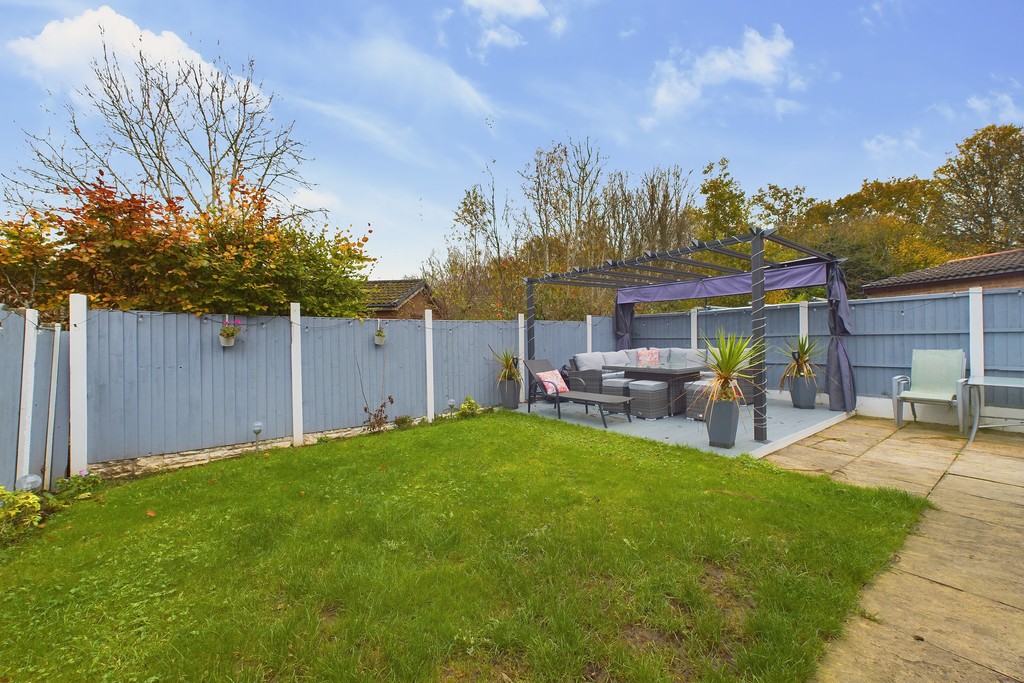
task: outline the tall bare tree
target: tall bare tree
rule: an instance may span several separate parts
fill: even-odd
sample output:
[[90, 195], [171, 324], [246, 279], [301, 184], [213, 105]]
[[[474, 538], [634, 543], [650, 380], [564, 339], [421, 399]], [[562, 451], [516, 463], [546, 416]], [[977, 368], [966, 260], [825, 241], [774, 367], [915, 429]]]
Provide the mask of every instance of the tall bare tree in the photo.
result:
[[149, 194], [166, 201], [179, 197], [197, 213], [231, 199], [230, 183], [244, 176], [249, 186], [266, 189], [269, 195], [282, 201], [294, 187], [309, 187], [299, 173], [304, 146], [293, 137], [293, 123], [279, 124], [270, 113], [273, 100], [254, 79], [254, 62], [249, 60], [237, 74], [222, 59], [209, 64], [198, 58], [160, 61], [140, 51], [125, 65], [108, 45], [104, 44], [102, 58], [91, 63], [95, 83], [80, 88], [62, 105], [66, 121], [66, 138], [54, 138], [52, 130], [42, 134], [26, 133], [29, 150], [27, 161], [10, 174], [4, 174], [6, 200], [14, 206], [38, 206], [40, 198], [55, 197], [55, 187], [85, 187], [102, 169], [118, 189]]

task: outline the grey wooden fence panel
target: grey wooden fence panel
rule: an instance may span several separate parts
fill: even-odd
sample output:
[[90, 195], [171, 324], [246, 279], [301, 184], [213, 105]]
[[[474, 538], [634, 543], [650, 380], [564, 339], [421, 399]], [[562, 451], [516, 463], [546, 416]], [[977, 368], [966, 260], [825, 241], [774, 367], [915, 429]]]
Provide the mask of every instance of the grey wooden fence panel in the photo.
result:
[[854, 334], [847, 338], [847, 348], [852, 361], [858, 394], [862, 396], [887, 397], [891, 395], [891, 380], [894, 375], [909, 374], [913, 349], [969, 349], [969, 307], [967, 294], [942, 295], [860, 300], [851, 302], [855, 328]]
[[614, 332], [613, 318], [608, 316], [592, 316], [592, 349], [596, 352], [603, 352], [615, 350], [616, 342]]
[[7, 311], [0, 311], [0, 484], [9, 490], [14, 488], [17, 463], [17, 446], [19, 427], [19, 415], [23, 344], [25, 329], [25, 319], [18, 314]]
[[91, 311], [88, 320], [89, 460], [95, 462], [183, 451], [253, 441], [252, 422], [264, 421], [263, 439], [290, 435], [290, 326], [287, 318], [262, 317], [240, 318], [243, 328], [233, 347], [221, 348], [218, 337], [220, 317], [143, 312]]
[[55, 332], [51, 329], [42, 328], [36, 332], [36, 354], [31, 421], [31, 431], [29, 469], [30, 473], [41, 475], [44, 467], [46, 438], [49, 408], [50, 380], [52, 365], [52, 357]]
[[536, 358], [549, 360], [557, 368], [568, 363], [571, 357], [577, 353], [586, 352], [586, 338], [585, 321], [536, 321], [535, 328]]
[[634, 347], [652, 347], [656, 348], [675, 347], [689, 348], [690, 344], [690, 313], [641, 314], [634, 318], [632, 340]]
[[452, 404], [457, 408], [467, 396], [472, 396], [477, 403], [484, 406], [500, 404], [501, 400], [497, 386], [497, 366], [491, 361], [492, 351], [509, 350], [517, 354], [518, 334], [518, 323], [511, 321], [474, 321], [438, 320], [434, 323], [433, 341], [434, 345], [435, 409], [439, 412], [447, 412]]
[[[363, 408], [373, 411], [386, 402], [385, 412], [391, 420], [398, 415], [421, 416], [426, 413], [426, 369], [423, 322], [414, 320], [384, 321], [385, 343], [378, 347], [374, 341], [377, 324], [350, 319], [304, 317], [302, 365], [303, 381], [303, 418], [305, 431], [314, 432], [361, 426], [369, 417]], [[387, 402], [389, 395], [394, 399], [394, 403]]]
[[732, 334], [748, 336], [751, 334], [751, 320], [749, 307], [739, 309], [730, 309], [701, 311], [698, 317], [698, 330], [699, 348], [705, 348], [705, 338], [713, 343], [720, 329], [726, 335]]
[[[997, 376], [1024, 377], [1024, 294], [1018, 289], [1006, 290], [986, 291], [984, 295], [985, 373]], [[1019, 407], [1024, 404], [1024, 390], [1017, 389], [997, 388], [986, 390], [986, 404], [1000, 407]]]
[[60, 336], [60, 344], [58, 352], [58, 377], [55, 406], [54, 429], [52, 444], [52, 459], [51, 466], [53, 474], [53, 481], [69, 474], [70, 401], [69, 362], [70, 355], [69, 344], [69, 335], [68, 331], [61, 331]]

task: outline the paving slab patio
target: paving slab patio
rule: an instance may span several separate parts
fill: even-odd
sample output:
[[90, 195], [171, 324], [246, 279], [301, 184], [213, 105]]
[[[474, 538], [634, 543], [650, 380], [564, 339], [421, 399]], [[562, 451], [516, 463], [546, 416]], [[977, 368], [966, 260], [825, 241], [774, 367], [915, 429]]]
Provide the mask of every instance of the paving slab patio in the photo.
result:
[[891, 421], [857, 417], [839, 424], [766, 457], [780, 467], [827, 476], [858, 485], [889, 486], [927, 497], [934, 503], [887, 570], [862, 592], [860, 614], [847, 622], [845, 636], [833, 643], [821, 664], [816, 681], [978, 681], [1024, 682], [1024, 490], [1024, 434], [984, 432], [971, 444], [953, 428], [911, 422], [898, 431]]

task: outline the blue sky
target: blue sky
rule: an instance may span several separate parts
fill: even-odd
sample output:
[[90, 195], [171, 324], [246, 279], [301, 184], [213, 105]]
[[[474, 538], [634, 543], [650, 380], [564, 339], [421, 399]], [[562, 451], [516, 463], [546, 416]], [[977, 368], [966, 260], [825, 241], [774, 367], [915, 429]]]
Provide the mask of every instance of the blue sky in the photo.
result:
[[443, 249], [452, 214], [466, 188], [483, 180], [485, 164], [492, 161], [499, 189], [518, 196], [518, 174], [539, 146], [588, 135], [607, 157], [607, 167], [638, 175], [658, 164], [695, 170], [724, 155], [748, 194], [768, 183], [806, 186], [811, 197], [835, 198], [857, 190], [863, 179], [930, 175], [964, 137], [990, 123], [1024, 123], [1023, 59], [1024, 4], [1016, 0], [829, 2], [619, 2], [592, 0], [477, 0], [412, 2], [128, 1], [100, 5], [67, 0], [0, 0], [1, 169], [11, 170], [24, 150], [22, 129], [43, 133], [49, 121], [41, 111], [88, 78], [87, 62], [98, 53], [101, 22], [109, 42], [126, 46], [140, 40], [143, 48], [167, 56], [194, 53], [211, 62], [218, 55], [237, 65], [252, 57], [266, 90], [276, 94], [274, 114], [281, 121], [295, 121], [295, 133], [314, 158], [303, 171], [318, 187], [298, 199], [329, 208], [334, 225], [372, 226], [371, 254], [380, 258], [372, 277], [387, 278], [415, 274], [433, 249]]

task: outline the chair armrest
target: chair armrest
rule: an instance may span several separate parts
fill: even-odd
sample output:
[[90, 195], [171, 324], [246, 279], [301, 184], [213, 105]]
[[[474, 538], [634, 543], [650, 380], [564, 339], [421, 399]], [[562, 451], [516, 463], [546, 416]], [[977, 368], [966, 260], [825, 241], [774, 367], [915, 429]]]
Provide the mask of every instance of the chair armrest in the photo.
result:
[[583, 383], [583, 390], [592, 393], [601, 393], [602, 389], [602, 370], [577, 370], [575, 371], [568, 371], [566, 374], [568, 379], [578, 381]]
[[[581, 373], [571, 372], [567, 372], [567, 384], [569, 385], [569, 389], [572, 390], [573, 388], [572, 383], [577, 382], [581, 384], [583, 392], [588, 390], [587, 382], [585, 378], [579, 375]], [[582, 372], [589, 372], [587, 371], [579, 371]]]
[[894, 420], [897, 428], [902, 427], [903, 420], [902, 415], [903, 411], [900, 397], [900, 393], [906, 388], [910, 386], [910, 378], [905, 375], [892, 377], [892, 400]]

